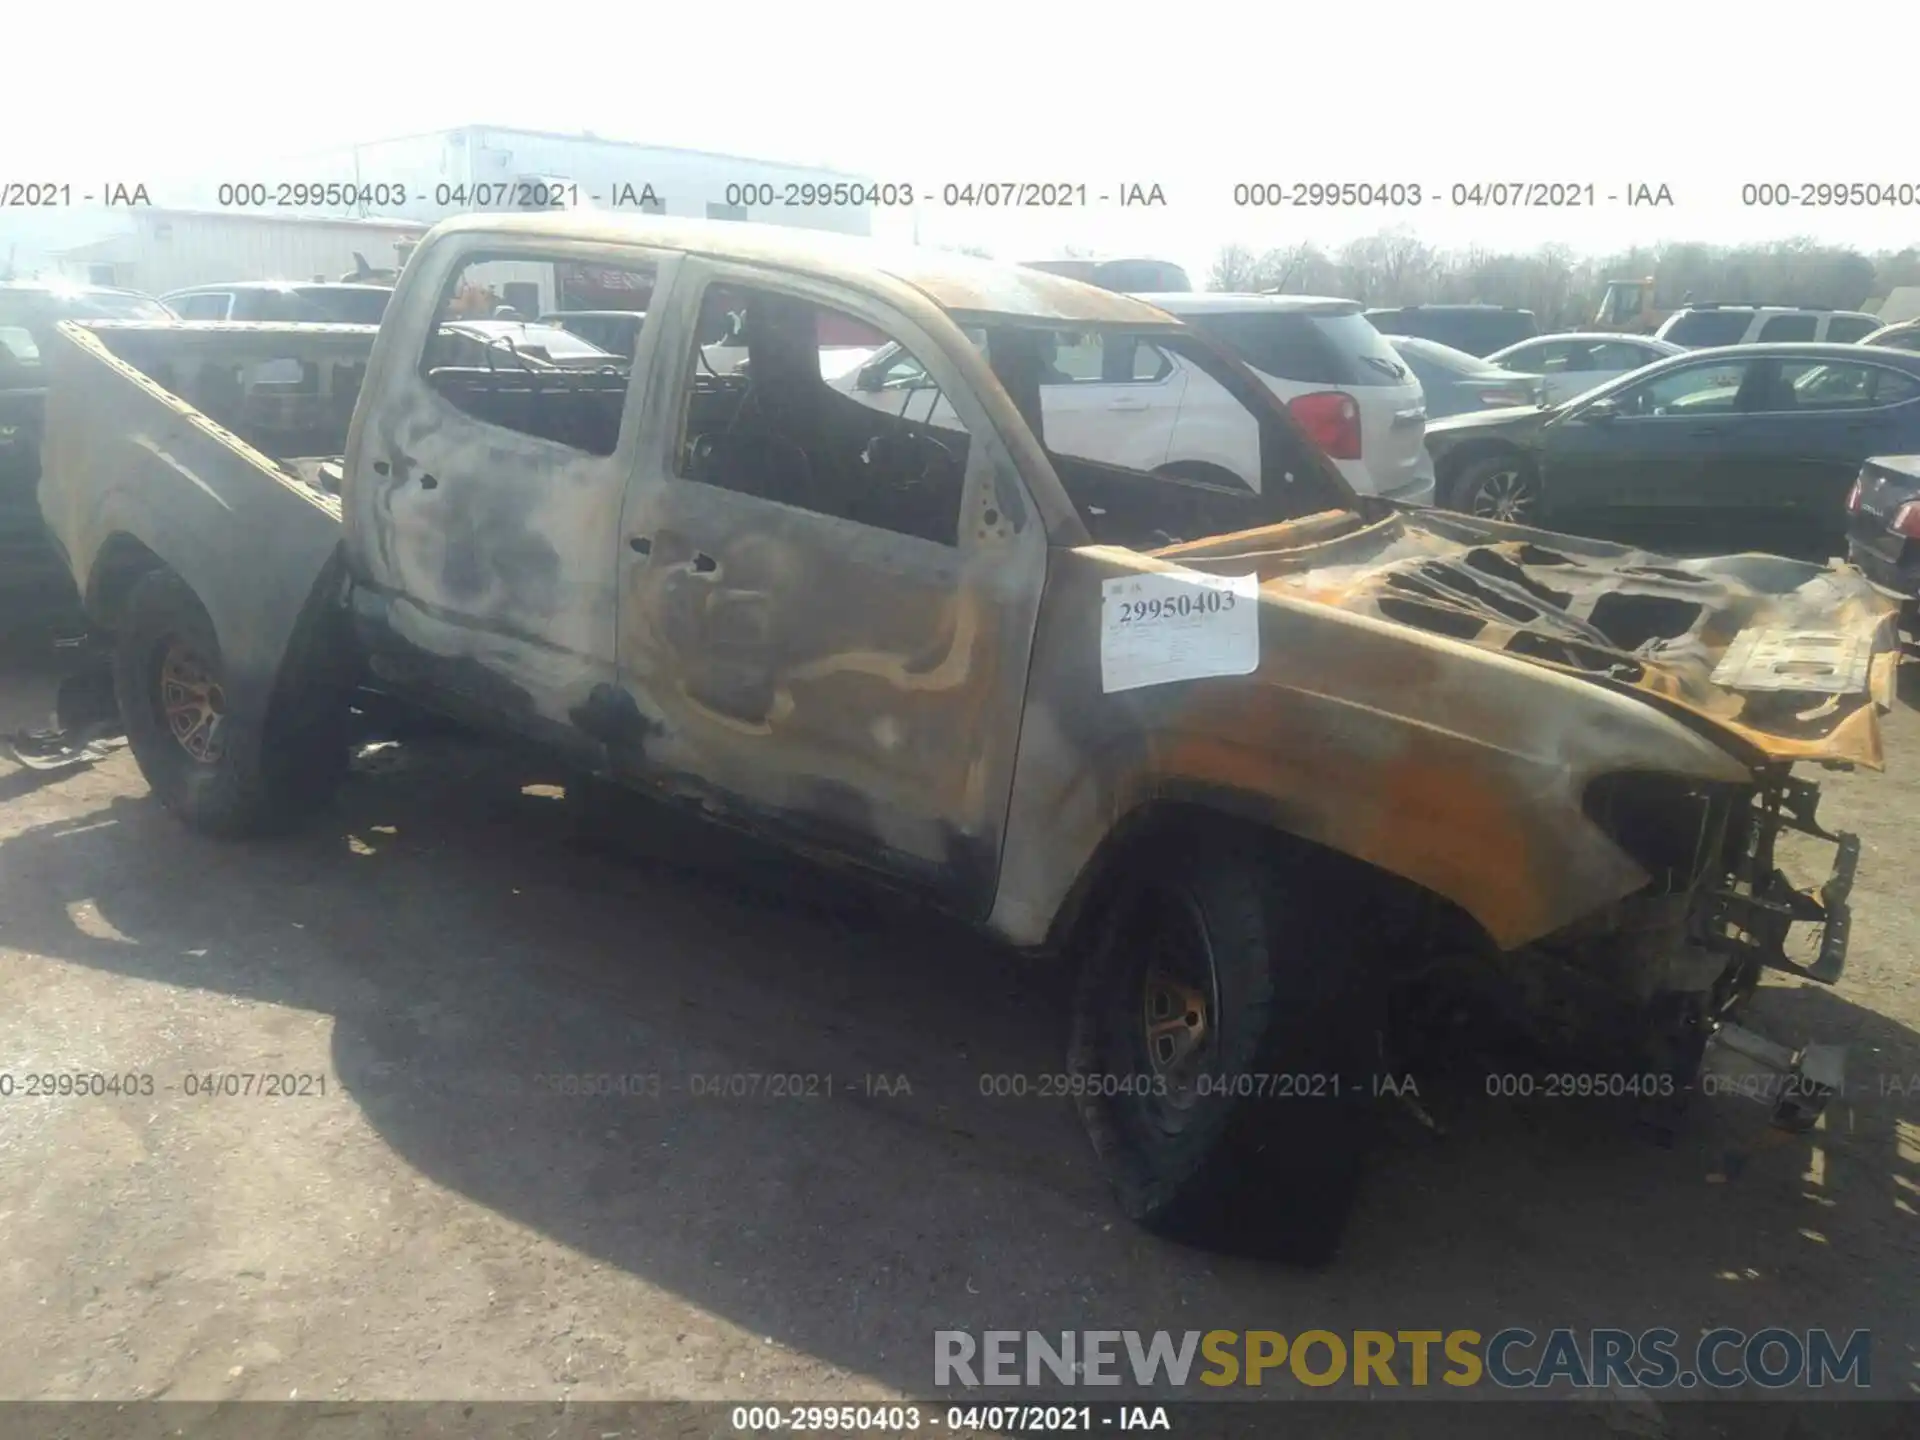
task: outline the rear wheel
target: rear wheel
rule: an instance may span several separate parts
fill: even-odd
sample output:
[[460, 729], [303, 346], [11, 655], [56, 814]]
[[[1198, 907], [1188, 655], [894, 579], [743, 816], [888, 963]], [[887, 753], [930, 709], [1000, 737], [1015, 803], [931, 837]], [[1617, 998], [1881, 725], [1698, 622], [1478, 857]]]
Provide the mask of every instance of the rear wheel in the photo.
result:
[[1357, 1187], [1371, 1106], [1362, 1060], [1371, 1034], [1358, 961], [1306, 889], [1250, 841], [1162, 846], [1128, 871], [1091, 938], [1076, 998], [1071, 1056], [1080, 1112], [1125, 1213], [1152, 1231], [1187, 1243], [1309, 1264], [1323, 1262], [1335, 1249]]
[[141, 578], [128, 595], [114, 655], [114, 688], [131, 749], [157, 799], [195, 829], [229, 838], [275, 830], [296, 821], [328, 798], [345, 768], [347, 699], [329, 655], [316, 654], [317, 625], [302, 622], [284, 662], [282, 679], [266, 722], [238, 720], [230, 707], [223, 657], [212, 622], [194, 592], [173, 572], [159, 569]]
[[1451, 483], [1448, 500], [1451, 508], [1476, 517], [1508, 523], [1532, 525], [1539, 523], [1542, 509], [1542, 493], [1536, 469], [1517, 453], [1484, 457], [1466, 464]]

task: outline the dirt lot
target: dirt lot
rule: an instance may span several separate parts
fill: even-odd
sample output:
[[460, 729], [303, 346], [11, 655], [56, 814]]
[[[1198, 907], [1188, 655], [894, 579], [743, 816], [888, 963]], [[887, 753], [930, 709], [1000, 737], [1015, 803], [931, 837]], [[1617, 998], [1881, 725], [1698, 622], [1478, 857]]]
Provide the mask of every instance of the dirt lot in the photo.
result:
[[[1892, 1397], [1920, 1393], [1915, 1207], [1920, 1201], [1920, 916], [1908, 896], [1920, 794], [1920, 718], [1904, 705], [1889, 720], [1892, 775], [1833, 777], [1824, 818], [1864, 834], [1852, 962], [1840, 987], [1769, 985], [1757, 1015], [1784, 1037], [1851, 1041], [1851, 1091], [1815, 1137], [1755, 1148], [1756, 1116], [1736, 1100], [1700, 1106], [1668, 1149], [1590, 1104], [1478, 1100], [1448, 1106], [1449, 1138], [1395, 1124], [1336, 1267], [1315, 1275], [1188, 1252], [1146, 1238], [1117, 1218], [1064, 1102], [983, 1098], [982, 1075], [1053, 1071], [1063, 1050], [1058, 978], [957, 932], [760, 858], [661, 827], [637, 854], [587, 844], [571, 809], [519, 763], [453, 740], [401, 748], [356, 776], [329, 823], [284, 841], [242, 849], [194, 838], [157, 809], [125, 754], [84, 774], [0, 771], [0, 1071], [128, 1074], [151, 1095], [0, 1100], [1, 1396], [26, 1398], [873, 1397], [929, 1393], [935, 1329], [1613, 1326], [1872, 1328], [1875, 1388]], [[700, 1097], [701, 1078], [744, 1072], [831, 1077], [832, 1098]], [[189, 1095], [193, 1077], [234, 1073], [306, 1076], [304, 1096]], [[45, 711], [43, 676], [0, 679], [7, 725]], [[566, 1076], [633, 1076], [627, 1096], [567, 1096]]]

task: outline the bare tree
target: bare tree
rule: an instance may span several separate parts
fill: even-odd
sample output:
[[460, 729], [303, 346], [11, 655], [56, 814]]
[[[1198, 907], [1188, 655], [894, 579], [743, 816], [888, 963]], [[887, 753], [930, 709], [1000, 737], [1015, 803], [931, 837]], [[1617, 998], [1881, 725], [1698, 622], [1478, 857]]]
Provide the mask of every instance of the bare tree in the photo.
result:
[[1256, 288], [1259, 264], [1252, 251], [1245, 246], [1231, 244], [1222, 247], [1209, 269], [1206, 289], [1219, 292], [1239, 292]]
[[1208, 288], [1339, 295], [1379, 307], [1426, 303], [1488, 303], [1531, 309], [1544, 327], [1577, 328], [1591, 321], [1609, 279], [1654, 279], [1657, 305], [1668, 310], [1685, 303], [1766, 303], [1853, 309], [1902, 285], [1920, 285], [1920, 246], [1872, 255], [1800, 237], [1731, 247], [1689, 241], [1634, 247], [1607, 256], [1581, 255], [1566, 245], [1545, 245], [1530, 253], [1505, 252], [1478, 245], [1455, 251], [1438, 251], [1407, 230], [1385, 231], [1346, 243], [1332, 259], [1305, 240], [1256, 255], [1238, 242], [1222, 246], [1209, 273]]

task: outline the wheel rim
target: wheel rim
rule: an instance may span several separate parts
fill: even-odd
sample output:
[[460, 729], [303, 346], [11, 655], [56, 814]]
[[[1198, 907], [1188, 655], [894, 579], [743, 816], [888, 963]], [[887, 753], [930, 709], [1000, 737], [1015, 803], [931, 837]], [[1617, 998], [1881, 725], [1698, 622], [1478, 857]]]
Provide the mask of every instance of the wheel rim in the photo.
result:
[[1136, 940], [1145, 954], [1140, 987], [1140, 1038], [1151, 1074], [1160, 1082], [1148, 1102], [1161, 1129], [1179, 1130], [1199, 1095], [1198, 1085], [1218, 1054], [1219, 989], [1211, 941], [1198, 905], [1189, 896], [1155, 893], [1136, 914]]
[[1469, 497], [1468, 510], [1473, 516], [1507, 522], [1518, 522], [1530, 518], [1535, 508], [1536, 496], [1530, 477], [1517, 466], [1494, 471], [1483, 477]]
[[212, 666], [194, 649], [177, 641], [170, 644], [162, 657], [159, 673], [160, 709], [174, 741], [195, 761], [202, 764], [216, 764], [221, 754], [226, 701]]

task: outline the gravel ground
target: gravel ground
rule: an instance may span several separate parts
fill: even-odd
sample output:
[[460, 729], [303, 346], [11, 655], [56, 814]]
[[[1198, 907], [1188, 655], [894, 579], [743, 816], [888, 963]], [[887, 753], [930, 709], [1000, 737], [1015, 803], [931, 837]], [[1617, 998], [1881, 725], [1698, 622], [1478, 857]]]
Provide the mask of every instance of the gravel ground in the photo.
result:
[[[364, 765], [325, 824], [272, 844], [227, 847], [189, 834], [153, 806], [129, 757], [58, 777], [0, 766], [0, 1071], [130, 1075], [138, 1095], [0, 1099], [0, 1397], [53, 1399], [872, 1398], [929, 1393], [935, 1329], [1630, 1327], [1871, 1327], [1876, 1391], [1920, 1394], [1915, 1208], [1920, 1202], [1920, 919], [1906, 894], [1920, 721], [1905, 703], [1888, 719], [1891, 774], [1832, 777], [1823, 819], [1864, 836], [1851, 965], [1839, 988], [1770, 982], [1755, 1015], [1782, 1038], [1850, 1041], [1850, 1091], [1815, 1135], [1772, 1143], [1740, 1101], [1702, 1103], [1663, 1149], [1608, 1112], [1574, 1102], [1460, 1102], [1441, 1141], [1409, 1122], [1391, 1127], [1337, 1265], [1312, 1274], [1190, 1252], [1149, 1239], [1117, 1218], [1066, 1103], [983, 1097], [981, 1075], [1054, 1071], [1064, 1050], [1060, 977], [951, 928], [670, 825], [618, 854], [589, 842], [547, 775], [452, 739], [391, 749]], [[802, 1098], [703, 1096], [703, 1077], [745, 1073], [815, 1077]], [[0, 682], [0, 722], [43, 715], [47, 676], [16, 669]], [[290, 1096], [187, 1093], [220, 1075], [293, 1076]], [[570, 1096], [557, 1076], [627, 1076], [625, 1095]]]

